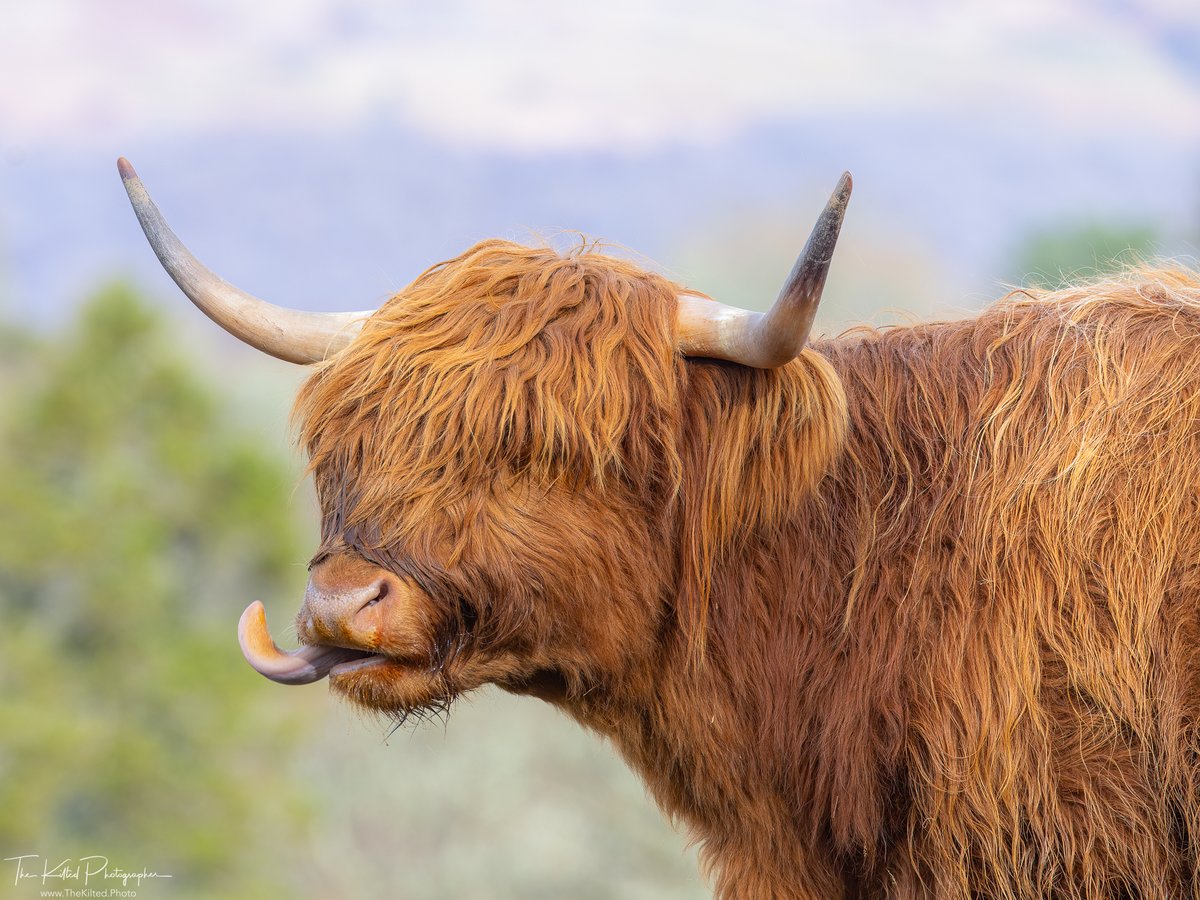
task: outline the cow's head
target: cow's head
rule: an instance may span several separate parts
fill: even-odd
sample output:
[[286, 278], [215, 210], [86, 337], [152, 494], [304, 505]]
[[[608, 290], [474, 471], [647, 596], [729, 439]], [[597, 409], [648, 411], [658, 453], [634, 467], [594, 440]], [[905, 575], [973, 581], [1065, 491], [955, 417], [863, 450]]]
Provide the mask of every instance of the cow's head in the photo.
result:
[[[704, 573], [724, 534], [769, 523], [776, 500], [754, 495], [754, 459], [738, 458], [746, 448], [765, 456], [776, 431], [813, 429], [810, 459], [790, 459], [788, 496], [819, 478], [839, 432], [814, 419], [843, 407], [837, 380], [817, 356], [802, 354], [851, 189], [844, 175], [773, 308], [764, 314], [723, 306], [623, 261], [584, 250], [568, 254], [491, 240], [429, 270], [376, 311], [344, 314], [304, 313], [270, 305], [227, 284], [202, 266], [172, 234], [127, 161], [120, 172], [142, 227], [168, 273], [203, 312], [248, 344], [288, 361], [316, 365], [297, 402], [296, 414], [322, 510], [322, 535], [297, 623], [302, 648], [286, 654], [272, 642], [260, 603], [248, 607], [238, 628], [244, 654], [254, 668], [278, 682], [307, 683], [328, 676], [334, 689], [368, 708], [398, 715], [443, 704], [458, 693], [488, 682], [549, 697], [579, 695], [651, 659], [681, 605], [705, 594]], [[712, 424], [751, 401], [771, 406], [756, 417], [724, 448]], [[790, 364], [807, 377], [753, 381], [736, 375]], [[685, 357], [741, 363], [694, 368]]]

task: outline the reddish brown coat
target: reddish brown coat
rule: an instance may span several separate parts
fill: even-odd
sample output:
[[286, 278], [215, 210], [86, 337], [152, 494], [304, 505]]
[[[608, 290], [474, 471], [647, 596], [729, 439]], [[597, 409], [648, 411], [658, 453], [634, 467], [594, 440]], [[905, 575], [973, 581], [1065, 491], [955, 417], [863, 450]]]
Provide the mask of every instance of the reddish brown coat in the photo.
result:
[[362, 556], [401, 575], [420, 597], [428, 671], [393, 685], [346, 678], [340, 691], [372, 708], [400, 716], [488, 682], [548, 699], [609, 739], [646, 781], [659, 804], [700, 839], [719, 897], [1195, 897], [1200, 834], [1199, 677], [1200, 285], [1190, 274], [1148, 271], [1051, 295], [1013, 294], [974, 320], [850, 334], [820, 343], [777, 372], [679, 357], [673, 332], [675, 285], [597, 253], [567, 255], [492, 241], [428, 272], [374, 316], [352, 346], [314, 373], [296, 407], [324, 509], [323, 556]]

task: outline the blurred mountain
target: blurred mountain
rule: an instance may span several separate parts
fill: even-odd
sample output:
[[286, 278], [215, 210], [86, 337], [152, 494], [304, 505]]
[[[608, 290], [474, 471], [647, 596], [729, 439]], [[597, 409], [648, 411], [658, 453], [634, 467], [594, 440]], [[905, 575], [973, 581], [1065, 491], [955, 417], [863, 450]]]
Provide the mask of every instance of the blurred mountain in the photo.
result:
[[[726, 141], [670, 145], [645, 153], [550, 152], [524, 155], [453, 147], [385, 123], [336, 134], [219, 134], [77, 154], [68, 152], [0, 157], [0, 233], [7, 236], [7, 300], [46, 323], [60, 318], [96, 279], [118, 270], [159, 291], [169, 287], [129, 212], [113, 162], [121, 152], [129, 156], [169, 219], [200, 257], [233, 281], [270, 298], [305, 308], [358, 308], [381, 301], [428, 266], [487, 236], [567, 240], [580, 232], [626, 247], [697, 289], [712, 291], [710, 266], [722, 268], [719, 286], [779, 283], [840, 171], [853, 170], [857, 187], [842, 241], [855, 259], [855, 274], [835, 265], [829, 294], [856, 311], [901, 305], [919, 314], [939, 306], [974, 306], [996, 294], [1018, 240], [1065, 217], [1153, 224], [1172, 250], [1185, 250], [1196, 223], [1198, 150], [1185, 139], [1151, 141], [1118, 131], [1101, 143], [1063, 123], [1023, 121], [1019, 112], [993, 115], [816, 118], [749, 129]], [[926, 285], [929, 303], [887, 289], [897, 249], [939, 275]], [[769, 224], [781, 250], [767, 262], [756, 252], [765, 242], [736, 237], [763, 233]], [[731, 299], [753, 305], [770, 301], [756, 293]]]

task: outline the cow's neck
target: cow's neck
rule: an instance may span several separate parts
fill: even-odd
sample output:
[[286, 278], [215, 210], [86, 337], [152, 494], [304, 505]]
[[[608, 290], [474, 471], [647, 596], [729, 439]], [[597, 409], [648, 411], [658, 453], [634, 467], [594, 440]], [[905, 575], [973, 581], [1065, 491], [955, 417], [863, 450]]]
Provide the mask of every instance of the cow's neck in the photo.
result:
[[[903, 461], [903, 436], [868, 422], [855, 422], [847, 434], [845, 447], [817, 492], [786, 521], [757, 534], [714, 571], [706, 661], [702, 667], [692, 666], [683, 634], [663, 642], [661, 656], [579, 701], [558, 700], [580, 722], [606, 735], [645, 781], [663, 810], [687, 823], [715, 860], [753, 856], [757, 867], [805, 866], [807, 873], [794, 872], [794, 883], [810, 883], [814, 896], [837, 896], [851, 880], [857, 849], [875, 842], [885, 849], [904, 798], [901, 767], [892, 752], [902, 744], [901, 723], [879, 721], [876, 710], [904, 708], [894, 694], [903, 688], [901, 647], [888, 622], [876, 619], [880, 605], [896, 602], [863, 559], [872, 534], [886, 538], [886, 523], [875, 518], [894, 482], [888, 471], [919, 471]], [[859, 352], [851, 345], [838, 347], [828, 357], [857, 403], [862, 403]], [[822, 869], [809, 853], [849, 860], [846, 874]], [[904, 578], [903, 547], [888, 569], [895, 578]], [[861, 798], [853, 812], [837, 808], [839, 795]], [[822, 749], [832, 742], [842, 749], [836, 759]], [[868, 673], [869, 684], [846, 675], [851, 672]], [[862, 353], [879, 353], [868, 342], [859, 344]], [[770, 834], [780, 852], [762, 842]]]

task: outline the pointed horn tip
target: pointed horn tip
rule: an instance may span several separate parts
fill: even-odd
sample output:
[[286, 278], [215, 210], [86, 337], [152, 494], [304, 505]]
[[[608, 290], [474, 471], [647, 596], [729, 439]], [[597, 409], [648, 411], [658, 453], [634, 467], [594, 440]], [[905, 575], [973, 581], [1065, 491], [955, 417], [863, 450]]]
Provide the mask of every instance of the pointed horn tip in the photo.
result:
[[843, 172], [834, 191], [834, 197], [843, 204], [847, 202], [850, 195], [853, 189], [853, 177], [849, 170]]
[[138, 179], [136, 171], [128, 160], [122, 156], [117, 160], [117, 167], [123, 181], [127, 181], [131, 179]]

